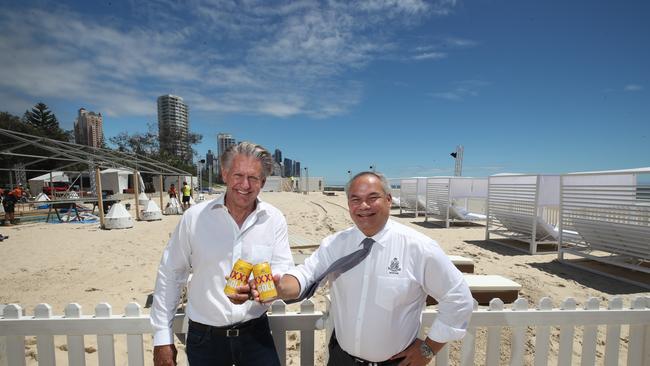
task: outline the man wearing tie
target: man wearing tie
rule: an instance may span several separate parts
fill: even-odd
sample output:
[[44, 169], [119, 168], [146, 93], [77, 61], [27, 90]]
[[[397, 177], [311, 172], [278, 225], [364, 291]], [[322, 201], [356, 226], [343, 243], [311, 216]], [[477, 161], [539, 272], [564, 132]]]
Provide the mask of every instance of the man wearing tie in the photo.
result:
[[[408, 227], [389, 219], [391, 203], [390, 186], [383, 175], [373, 172], [363, 172], [354, 176], [346, 186], [349, 211], [355, 226], [325, 238], [318, 249], [301, 265], [287, 272], [284, 276], [275, 278], [279, 296], [285, 300], [301, 300], [311, 296], [320, 282], [329, 279], [331, 300], [330, 314], [334, 324], [334, 331], [329, 343], [329, 365], [426, 365], [447, 342], [461, 339], [465, 334], [473, 308], [473, 300], [468, 287], [461, 274], [435, 241]], [[427, 294], [438, 300], [438, 313], [425, 340], [416, 339]], [[253, 289], [253, 296], [258, 299], [257, 291]]]

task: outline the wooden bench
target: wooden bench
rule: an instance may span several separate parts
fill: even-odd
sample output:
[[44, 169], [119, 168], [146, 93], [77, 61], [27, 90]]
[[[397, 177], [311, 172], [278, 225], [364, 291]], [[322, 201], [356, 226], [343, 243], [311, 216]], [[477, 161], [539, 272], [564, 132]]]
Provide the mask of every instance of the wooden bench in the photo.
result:
[[459, 270], [464, 273], [473, 273], [474, 271], [474, 263], [472, 259], [470, 258], [454, 255], [448, 255], [448, 256], [452, 262], [458, 269]]
[[[499, 275], [484, 275], [464, 274], [465, 279], [469, 287], [473, 297], [480, 305], [488, 305], [493, 298], [500, 298], [505, 304], [512, 303], [518, 298], [521, 285], [509, 279]], [[426, 305], [436, 305], [438, 301], [427, 295]]]

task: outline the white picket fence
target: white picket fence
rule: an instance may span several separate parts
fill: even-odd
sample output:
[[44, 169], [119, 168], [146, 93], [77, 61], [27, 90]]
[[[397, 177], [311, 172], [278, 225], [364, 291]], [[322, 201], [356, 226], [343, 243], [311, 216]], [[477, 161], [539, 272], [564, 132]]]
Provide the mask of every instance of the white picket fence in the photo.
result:
[[[525, 299], [518, 299], [510, 309], [505, 308], [502, 300], [494, 299], [488, 308], [475, 309], [466, 338], [445, 347], [435, 358], [436, 366], [452, 364], [469, 365], [479, 364], [492, 365], [508, 364], [513, 365], [547, 365], [550, 359], [560, 365], [617, 365], [622, 364], [644, 366], [650, 365], [650, 297], [638, 297], [632, 300], [629, 307], [624, 308], [622, 297], [614, 297], [604, 309], [597, 298], [590, 298], [583, 308], [577, 308], [575, 299], [568, 298], [561, 303], [559, 308], [553, 308], [551, 299], [545, 298], [532, 310]], [[96, 306], [94, 315], [82, 315], [79, 304], [68, 304], [62, 316], [53, 316], [50, 305], [42, 304], [35, 307], [33, 316], [24, 316], [20, 306], [12, 304], [5, 307], [0, 322], [0, 366], [4, 361], [8, 366], [26, 365], [25, 345], [26, 337], [36, 337], [38, 365], [55, 365], [54, 335], [63, 335], [67, 337], [68, 364], [72, 366], [86, 365], [84, 334], [97, 336], [97, 361], [91, 363], [103, 366], [115, 366], [114, 336], [126, 334], [128, 365], [145, 365], [144, 336], [152, 332], [148, 315], [143, 315], [137, 302], [128, 304], [123, 315], [113, 315], [110, 305], [103, 303]], [[284, 365], [286, 365], [286, 331], [300, 331], [300, 365], [314, 365], [315, 333], [327, 323], [322, 312], [314, 311], [313, 303], [307, 300], [301, 304], [301, 312], [286, 312], [284, 302], [274, 302], [269, 319], [277, 347]], [[174, 320], [174, 331], [181, 334], [186, 327], [186, 318], [181, 314]], [[438, 313], [432, 309], [423, 311], [423, 324], [431, 324]], [[557, 353], [550, 350], [550, 343], [556, 344]]]

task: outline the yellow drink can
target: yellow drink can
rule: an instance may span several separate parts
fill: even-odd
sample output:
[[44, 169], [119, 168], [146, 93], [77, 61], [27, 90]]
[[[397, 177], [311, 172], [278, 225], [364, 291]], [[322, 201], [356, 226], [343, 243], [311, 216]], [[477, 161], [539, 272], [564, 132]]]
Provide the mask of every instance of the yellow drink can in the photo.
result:
[[277, 298], [277, 292], [274, 284], [273, 277], [270, 265], [267, 261], [253, 266], [253, 271], [254, 279], [259, 295], [260, 301], [265, 302]]
[[225, 294], [230, 295], [237, 294], [236, 288], [247, 284], [253, 267], [254, 266], [250, 263], [239, 258], [234, 265], [227, 281], [226, 285], [224, 289]]

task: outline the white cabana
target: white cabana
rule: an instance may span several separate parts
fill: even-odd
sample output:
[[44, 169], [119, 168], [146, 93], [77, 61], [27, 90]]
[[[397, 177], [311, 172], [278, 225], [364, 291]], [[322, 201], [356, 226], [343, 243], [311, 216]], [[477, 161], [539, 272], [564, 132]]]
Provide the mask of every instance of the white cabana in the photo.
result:
[[286, 179], [279, 176], [267, 176], [265, 184], [261, 191], [268, 192], [279, 192], [283, 191], [283, 186], [284, 188], [283, 180]]
[[394, 208], [398, 208], [400, 205], [400, 194], [401, 178], [390, 178], [386, 179], [388, 180], [391, 190], [392, 203], [391, 207]]
[[37, 194], [42, 191], [44, 186], [49, 183], [51, 178], [51, 182], [70, 182], [70, 178], [66, 173], [59, 171], [54, 172], [45, 174], [29, 179], [29, 187], [32, 194]]
[[120, 229], [131, 228], [134, 224], [133, 219], [122, 203], [116, 202], [111, 207], [104, 220], [104, 229]]
[[160, 209], [156, 203], [152, 200], [148, 200], [145, 207], [141, 212], [140, 218], [144, 221], [148, 221], [161, 220], [162, 218], [162, 213]]
[[298, 192], [303, 192], [307, 191], [312, 192], [321, 192], [324, 190], [325, 182], [323, 177], [309, 177], [308, 180], [305, 176], [296, 178], [297, 182], [297, 186]]
[[[537, 175], [503, 174], [488, 177], [488, 198], [486, 232], [486, 240], [491, 240], [531, 254], [537, 254], [539, 248], [547, 253], [556, 251], [557, 247], [560, 194], [560, 175]], [[527, 244], [528, 248], [524, 248], [506, 239], [510, 239]], [[498, 237], [491, 239], [491, 234]]]
[[404, 212], [414, 212], [415, 218], [421, 213], [425, 212], [426, 206], [426, 191], [427, 177], [415, 177], [413, 178], [400, 179], [400, 190], [399, 201], [400, 215]]
[[[588, 259], [612, 264], [650, 274], [650, 167], [637, 169], [566, 174], [561, 177], [560, 246], [558, 256], [559, 260], [572, 265], [578, 261], [566, 261], [565, 256], [569, 254]], [[644, 286], [650, 289], [650, 283], [645, 282]]]
[[445, 227], [449, 227], [450, 222], [459, 222], [478, 221], [486, 219], [485, 210], [485, 205], [487, 198], [487, 194], [488, 178], [456, 177], [432, 177], [426, 179], [426, 204], [425, 221], [432, 217], [445, 222]]
[[123, 193], [124, 190], [129, 188], [128, 187], [129, 176], [133, 174], [131, 170], [109, 168], [100, 172], [101, 176], [102, 191], [111, 191], [115, 194]]

